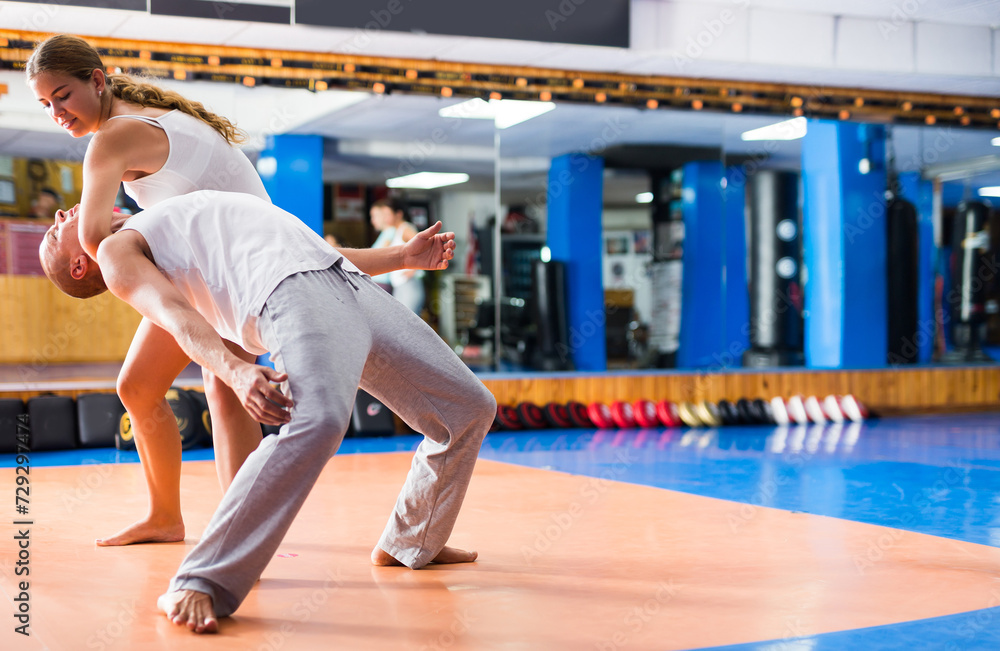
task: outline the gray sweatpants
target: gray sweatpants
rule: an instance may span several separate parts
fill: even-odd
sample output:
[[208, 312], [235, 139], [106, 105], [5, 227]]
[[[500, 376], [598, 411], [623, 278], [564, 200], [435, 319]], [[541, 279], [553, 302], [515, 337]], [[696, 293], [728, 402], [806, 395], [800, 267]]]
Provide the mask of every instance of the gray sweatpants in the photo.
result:
[[227, 616], [236, 610], [268, 564], [329, 458], [336, 452], [346, 432], [359, 385], [389, 407], [426, 439], [419, 444], [393, 512], [377, 545], [410, 568], [421, 568], [437, 555], [450, 537], [484, 437], [495, 415], [496, 403], [491, 393], [427, 324], [365, 276], [342, 270], [339, 263], [328, 269], [296, 274], [284, 279], [267, 300], [258, 327], [276, 368], [289, 374], [283, 390], [294, 402], [291, 419], [277, 435], [267, 436], [242, 466], [197, 545], [182, 562], [169, 590], [191, 589], [211, 595], [217, 616]]

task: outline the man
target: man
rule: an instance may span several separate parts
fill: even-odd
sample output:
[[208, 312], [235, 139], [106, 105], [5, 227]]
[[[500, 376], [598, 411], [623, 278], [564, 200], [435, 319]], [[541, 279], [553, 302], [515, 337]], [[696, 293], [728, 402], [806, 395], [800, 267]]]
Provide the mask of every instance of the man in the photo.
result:
[[[282, 425], [279, 435], [266, 437], [240, 470], [199, 542], [182, 564], [158, 605], [172, 621], [199, 633], [217, 631], [217, 618], [234, 612], [263, 571], [330, 456], [336, 452], [346, 430], [358, 385], [376, 397], [424, 436], [393, 512], [371, 559], [377, 565], [402, 564], [414, 569], [429, 564], [474, 561], [477, 553], [446, 547], [482, 442], [496, 411], [495, 399], [476, 377], [423, 321], [373, 283], [371, 279], [289, 213], [248, 194], [201, 191], [167, 200], [128, 219], [116, 218], [116, 233], [101, 242], [96, 261], [85, 254], [78, 241], [76, 211], [59, 211], [39, 250], [48, 276], [65, 292], [82, 298], [108, 290], [174, 336], [186, 354], [231, 386], [249, 412], [262, 423]], [[452, 234], [439, 234], [439, 222], [394, 252], [355, 250], [351, 255], [367, 272], [378, 273], [404, 265], [444, 269], [454, 247]], [[277, 370], [244, 362], [229, 352], [220, 339], [232, 340], [251, 352], [269, 352]]]

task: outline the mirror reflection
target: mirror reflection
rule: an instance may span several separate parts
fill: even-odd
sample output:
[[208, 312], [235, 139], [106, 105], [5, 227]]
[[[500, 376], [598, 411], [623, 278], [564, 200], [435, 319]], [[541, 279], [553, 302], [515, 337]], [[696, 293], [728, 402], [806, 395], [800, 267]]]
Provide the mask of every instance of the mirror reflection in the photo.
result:
[[[606, 368], [682, 368], [716, 371], [749, 367], [797, 366], [842, 368], [993, 362], [998, 353], [996, 264], [998, 221], [989, 199], [999, 181], [992, 132], [943, 127], [885, 126], [687, 112], [622, 110], [574, 106], [564, 114], [575, 126], [590, 121], [594, 152], [603, 160], [601, 264], [604, 298]], [[504, 143], [501, 193], [506, 207], [551, 194], [552, 176], [518, 171], [517, 160], [533, 155], [553, 158], [574, 128], [541, 120], [521, 126], [531, 138]], [[536, 321], [511, 340], [517, 355], [504, 346], [504, 359], [541, 370], [559, 365], [525, 356]], [[831, 175], [826, 157], [845, 170], [834, 184], [817, 184], [814, 179]], [[839, 246], [850, 270], [832, 269], [828, 248]], [[832, 334], [823, 321], [848, 318], [854, 325]], [[531, 201], [533, 222], [545, 224], [545, 206]], [[586, 334], [570, 326], [564, 340], [569, 349]], [[822, 226], [837, 199], [840, 203], [837, 226]], [[864, 337], [868, 345], [857, 355], [852, 337]], [[869, 285], [879, 290], [852, 302]], [[827, 344], [842, 348], [836, 355], [822, 349]], [[866, 268], [867, 260], [879, 262], [881, 269]], [[840, 342], [816, 343], [837, 335]]]
[[[1000, 355], [1000, 287], [996, 275], [1000, 228], [992, 203], [1000, 192], [1000, 172], [992, 132], [947, 126], [900, 126], [755, 115], [532, 102], [528, 115], [518, 106], [473, 106], [457, 98], [346, 93], [350, 102], [330, 94], [326, 111], [288, 116], [267, 128], [255, 123], [249, 153], [263, 175], [270, 170], [267, 137], [323, 135], [324, 233], [343, 246], [372, 246], [381, 232], [371, 213], [377, 203], [398, 202], [396, 215], [420, 229], [440, 219], [459, 243], [451, 269], [417, 277], [425, 292], [420, 313], [473, 369], [538, 372], [670, 368], [721, 371], [750, 367], [862, 368], [911, 364], [990, 363]], [[79, 198], [80, 143], [54, 142], [55, 134], [43, 134], [35, 157], [8, 138], [0, 151], [0, 202], [9, 241], [38, 236], [32, 229], [45, 202], [67, 207]], [[18, 244], [4, 262], [5, 274], [32, 274], [31, 261]], [[217, 85], [177, 82], [186, 95], [220, 104]], [[248, 114], [242, 98], [229, 100], [231, 112]], [[120, 208], [132, 208], [123, 194]]]

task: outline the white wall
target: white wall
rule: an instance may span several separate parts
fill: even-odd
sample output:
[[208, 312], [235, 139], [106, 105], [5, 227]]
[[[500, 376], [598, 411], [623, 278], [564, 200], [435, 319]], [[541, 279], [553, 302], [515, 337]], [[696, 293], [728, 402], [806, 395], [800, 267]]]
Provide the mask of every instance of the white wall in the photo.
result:
[[[648, 264], [652, 259], [652, 226], [650, 206], [638, 206], [634, 208], [615, 208], [605, 209], [602, 215], [602, 222], [604, 230], [603, 267], [604, 287], [610, 289], [634, 289], [634, 305], [640, 321], [648, 324], [652, 316], [652, 285], [647, 270]], [[626, 240], [627, 244], [627, 252], [609, 255], [607, 245], [608, 239]], [[650, 252], [638, 253], [635, 249], [635, 232], [645, 232], [648, 236], [647, 242]]]
[[627, 73], [719, 77], [808, 84], [823, 84], [993, 95], [1000, 86], [1000, 56], [993, 45], [1000, 37], [997, 22], [997, 2], [948, 3], [923, 0], [898, 0], [894, 2], [872, 2], [868, 0], [804, 1], [798, 0], [632, 0], [632, 55], [648, 55], [644, 61], [626, 68]]

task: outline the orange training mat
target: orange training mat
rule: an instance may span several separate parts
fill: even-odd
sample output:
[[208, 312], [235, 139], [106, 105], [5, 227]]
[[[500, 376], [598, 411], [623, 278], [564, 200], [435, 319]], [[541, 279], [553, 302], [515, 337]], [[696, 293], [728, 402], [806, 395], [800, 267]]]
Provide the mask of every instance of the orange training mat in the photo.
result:
[[479, 563], [414, 570], [371, 567], [369, 559], [409, 466], [409, 453], [335, 456], [260, 582], [234, 617], [222, 620], [219, 635], [199, 637], [171, 624], [155, 610], [155, 600], [204, 527], [220, 496], [212, 462], [185, 462], [183, 486], [188, 535], [184, 543], [98, 549], [93, 540], [112, 534], [146, 512], [145, 485], [138, 464], [32, 468], [29, 592], [31, 637], [15, 634], [17, 546], [14, 520], [14, 469], [0, 469], [0, 485], [9, 487], [0, 541], [0, 584], [6, 605], [0, 648], [5, 650], [286, 649], [413, 650], [490, 649], [685, 649], [800, 636], [951, 614], [991, 606], [999, 587], [1000, 549], [848, 521], [782, 511], [617, 482], [614, 465], [599, 479], [480, 460], [451, 544], [480, 552]]

